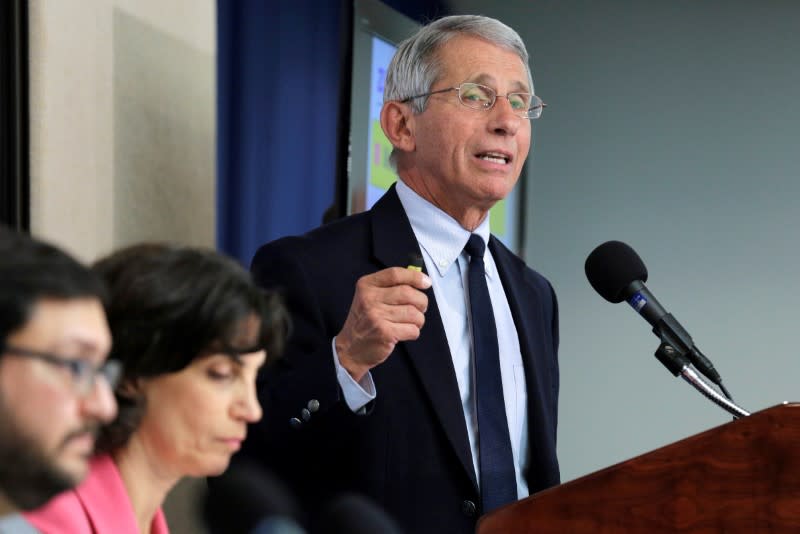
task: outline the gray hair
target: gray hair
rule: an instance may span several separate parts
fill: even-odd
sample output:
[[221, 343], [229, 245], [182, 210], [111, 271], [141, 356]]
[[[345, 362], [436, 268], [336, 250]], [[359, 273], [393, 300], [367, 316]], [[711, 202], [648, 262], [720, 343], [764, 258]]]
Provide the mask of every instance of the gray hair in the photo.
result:
[[[441, 18], [423, 27], [414, 35], [401, 42], [389, 65], [384, 88], [384, 101], [403, 100], [414, 95], [427, 93], [442, 73], [443, 66], [440, 62], [437, 53], [441, 47], [451, 39], [460, 35], [467, 35], [477, 37], [516, 54], [520, 57], [526, 69], [530, 91], [533, 92], [533, 83], [529, 63], [529, 56], [522, 40], [516, 31], [496, 19], [473, 15], [455, 15]], [[423, 112], [427, 103], [427, 98], [419, 98], [410, 103], [415, 114]]]
[[[455, 15], [441, 18], [421, 28], [416, 34], [401, 42], [388, 67], [384, 88], [384, 101], [401, 101], [413, 95], [428, 93], [433, 85], [442, 74], [443, 67], [438, 56], [439, 49], [451, 39], [461, 35], [474, 36], [514, 53], [520, 57], [526, 70], [530, 92], [534, 92], [528, 52], [519, 34], [507, 25], [495, 19], [483, 16], [469, 15]], [[427, 105], [428, 97], [414, 99], [410, 104], [414, 114], [422, 113]], [[397, 150], [393, 149], [389, 158], [390, 165], [396, 169]]]

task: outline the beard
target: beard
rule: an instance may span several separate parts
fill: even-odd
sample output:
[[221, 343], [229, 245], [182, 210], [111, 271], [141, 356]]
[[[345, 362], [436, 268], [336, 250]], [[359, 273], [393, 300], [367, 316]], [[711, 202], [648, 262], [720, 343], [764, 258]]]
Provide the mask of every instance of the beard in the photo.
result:
[[0, 492], [17, 507], [22, 510], [30, 510], [40, 507], [57, 494], [72, 488], [80, 482], [76, 477], [58, 466], [55, 459], [59, 451], [65, 447], [71, 438], [88, 432], [96, 433], [94, 427], [72, 432], [64, 438], [56, 451], [49, 456], [36, 441], [27, 435], [14, 420], [5, 403], [0, 399]]

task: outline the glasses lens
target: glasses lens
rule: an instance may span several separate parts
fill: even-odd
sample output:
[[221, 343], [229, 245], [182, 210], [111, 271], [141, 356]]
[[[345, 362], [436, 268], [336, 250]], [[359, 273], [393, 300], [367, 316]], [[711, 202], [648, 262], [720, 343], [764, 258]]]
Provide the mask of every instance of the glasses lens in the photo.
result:
[[88, 391], [92, 386], [94, 378], [94, 369], [91, 363], [82, 359], [71, 359], [67, 360], [55, 357], [49, 362], [57, 365], [63, 369], [68, 370], [72, 380], [78, 391], [82, 394]]
[[531, 105], [532, 95], [527, 93], [512, 93], [508, 95], [509, 103], [514, 111], [517, 112], [526, 113], [530, 109]]
[[531, 119], [536, 119], [540, 117], [542, 113], [544, 106], [543, 102], [538, 96], [532, 95], [531, 101], [528, 107], [526, 116]]
[[460, 85], [458, 93], [461, 101], [465, 106], [476, 109], [488, 109], [493, 105], [495, 97], [495, 93], [491, 88], [481, 85], [473, 83], [464, 83]]
[[113, 391], [116, 387], [122, 374], [123, 367], [121, 362], [116, 360], [107, 360], [100, 369], [99, 372], [108, 384]]

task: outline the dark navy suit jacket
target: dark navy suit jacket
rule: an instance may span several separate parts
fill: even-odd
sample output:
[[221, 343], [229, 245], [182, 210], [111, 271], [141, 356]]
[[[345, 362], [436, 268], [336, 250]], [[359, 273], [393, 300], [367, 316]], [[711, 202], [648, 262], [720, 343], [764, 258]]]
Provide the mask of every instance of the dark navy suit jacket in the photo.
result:
[[[364, 493], [376, 500], [410, 533], [474, 532], [480, 503], [462, 406], [451, 356], [433, 292], [428, 290], [429, 305], [419, 339], [399, 343], [386, 361], [371, 371], [378, 393], [365, 415], [352, 414], [344, 401], [335, 374], [330, 340], [343, 328], [359, 277], [392, 266], [407, 266], [409, 254], [420, 250], [394, 186], [371, 210], [319, 228], [303, 236], [284, 238], [262, 246], [253, 259], [252, 272], [260, 286], [282, 289], [293, 320], [293, 330], [282, 361], [265, 372], [259, 383], [259, 394], [265, 418], [251, 427], [241, 455], [254, 459], [283, 478], [315, 518], [328, 499], [348, 490]], [[526, 376], [530, 461], [526, 477], [532, 493], [559, 483], [556, 449], [557, 400], [559, 384], [557, 303], [551, 285], [493, 237], [488, 244], [498, 268], [517, 329]], [[319, 404], [317, 412], [304, 412], [310, 405]]]

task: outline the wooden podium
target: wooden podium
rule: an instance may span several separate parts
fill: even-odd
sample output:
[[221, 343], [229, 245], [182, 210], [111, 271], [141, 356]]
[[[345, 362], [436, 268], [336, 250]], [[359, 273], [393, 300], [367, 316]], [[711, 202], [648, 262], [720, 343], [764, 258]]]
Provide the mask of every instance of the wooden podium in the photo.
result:
[[800, 532], [800, 403], [790, 403], [767, 409], [542, 492], [488, 514], [479, 521], [476, 534], [559, 533], [768, 533]]

